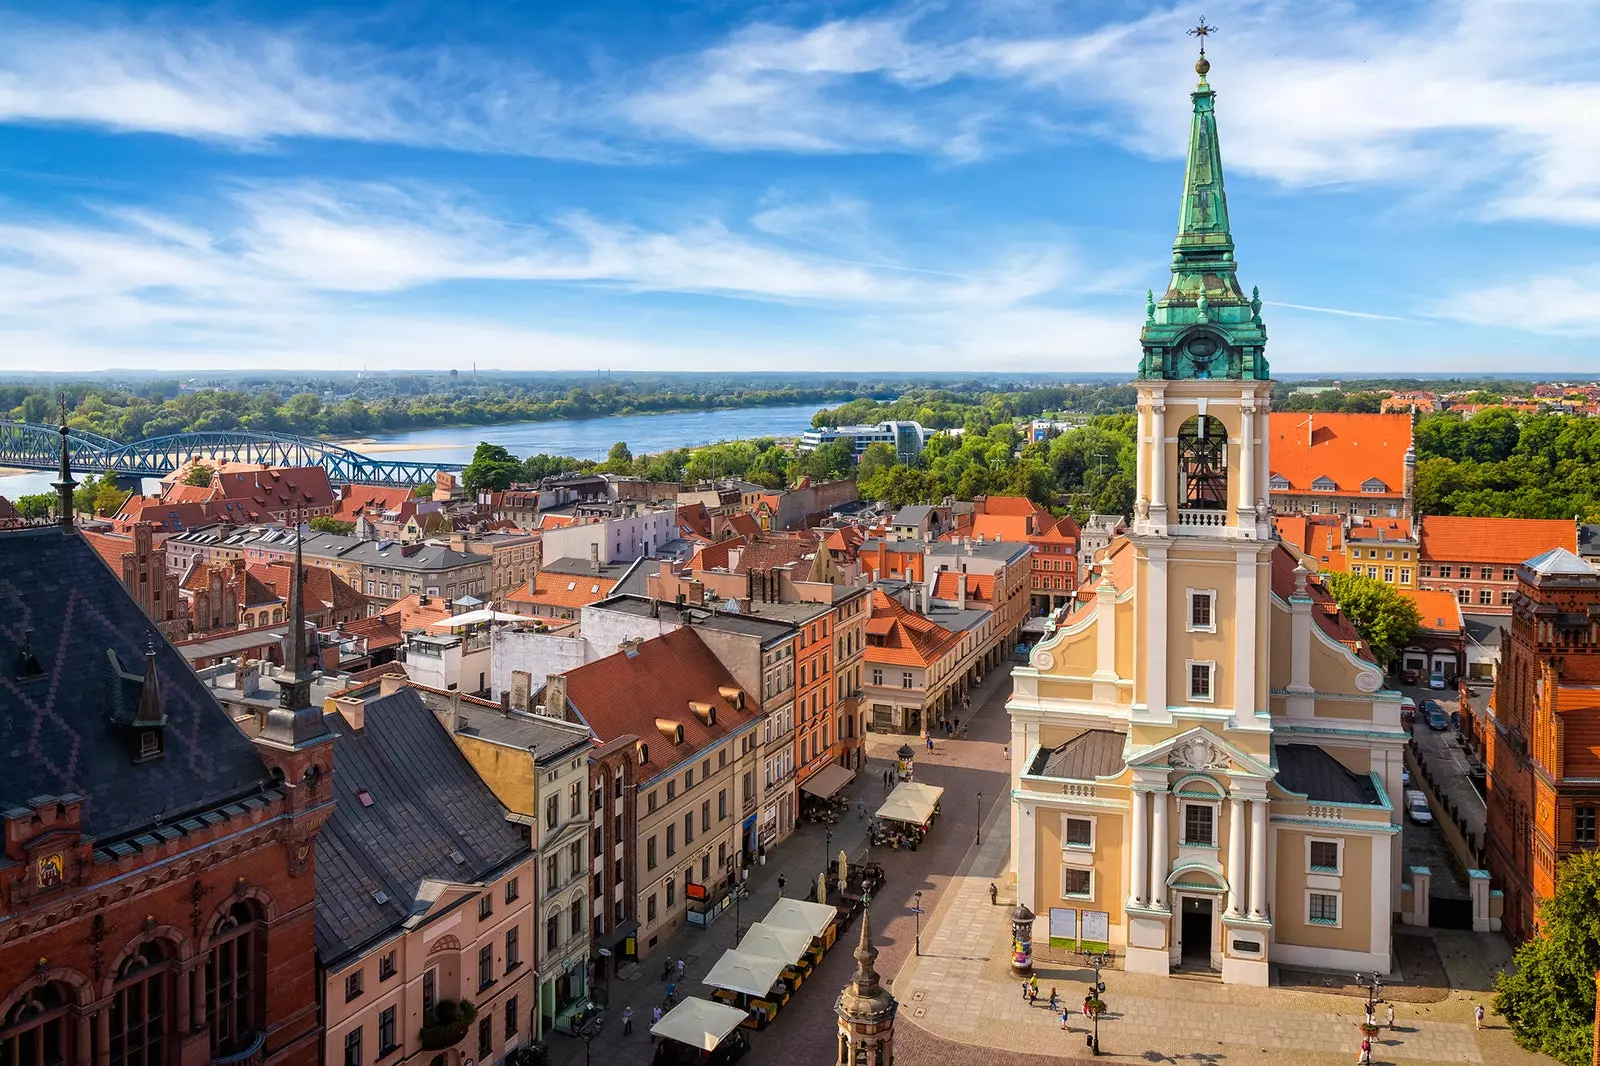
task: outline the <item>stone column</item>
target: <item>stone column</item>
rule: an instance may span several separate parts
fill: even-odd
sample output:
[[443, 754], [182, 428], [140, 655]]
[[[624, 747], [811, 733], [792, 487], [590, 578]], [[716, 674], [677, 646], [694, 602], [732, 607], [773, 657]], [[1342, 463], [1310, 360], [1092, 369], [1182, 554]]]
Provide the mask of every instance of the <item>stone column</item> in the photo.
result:
[[1166, 881], [1168, 874], [1168, 827], [1169, 791], [1162, 790], [1151, 793], [1150, 801], [1153, 805], [1152, 856], [1150, 871], [1150, 899], [1152, 907], [1161, 908], [1166, 906]]
[[186, 1034], [191, 1031], [190, 1010], [192, 986], [191, 970], [181, 969], [177, 973], [174, 983], [176, 1018], [176, 1029], [179, 1034]]
[[1260, 920], [1266, 918], [1267, 826], [1267, 807], [1265, 798], [1251, 800], [1250, 809], [1250, 888], [1249, 913], [1251, 918]]
[[1254, 510], [1256, 493], [1255, 424], [1253, 399], [1246, 397], [1241, 406], [1241, 420], [1239, 464], [1239, 500], [1237, 507], [1240, 528], [1254, 531], [1256, 524]]
[[[110, 1059], [110, 1005], [108, 1003], [97, 1012], [94, 1019], [96, 1034], [96, 1042], [94, 1057], [96, 1066], [108, 1066]], [[88, 1051], [86, 1047], [80, 1055], [80, 1061], [87, 1061]]]
[[1246, 885], [1245, 848], [1247, 828], [1245, 813], [1245, 801], [1236, 795], [1229, 799], [1228, 898], [1227, 915], [1231, 917], [1242, 917], [1245, 912], [1245, 891]]
[[1151, 407], [1151, 425], [1152, 447], [1150, 454], [1150, 501], [1152, 516], [1157, 522], [1164, 523], [1166, 519], [1166, 471], [1164, 403], [1158, 399]]
[[1133, 792], [1132, 815], [1132, 855], [1129, 869], [1130, 881], [1128, 902], [1130, 906], [1142, 907], [1147, 899], [1145, 881], [1148, 875], [1148, 826], [1147, 822], [1148, 796], [1146, 792], [1136, 787]]

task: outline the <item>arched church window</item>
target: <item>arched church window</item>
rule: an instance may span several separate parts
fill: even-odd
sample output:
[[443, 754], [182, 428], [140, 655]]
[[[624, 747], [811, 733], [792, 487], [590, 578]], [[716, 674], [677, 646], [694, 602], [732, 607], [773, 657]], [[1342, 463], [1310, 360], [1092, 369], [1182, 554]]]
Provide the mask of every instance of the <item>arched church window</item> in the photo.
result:
[[8, 1066], [61, 1066], [74, 1060], [72, 1041], [76, 1026], [67, 1024], [67, 1015], [71, 997], [70, 988], [59, 982], [51, 982], [31, 990], [9, 1011], [0, 1030], [0, 1062]]
[[1205, 415], [1196, 415], [1186, 420], [1179, 429], [1178, 444], [1179, 506], [1186, 509], [1225, 509], [1227, 502], [1227, 482], [1226, 459], [1227, 433], [1221, 421]]
[[156, 941], [147, 944], [121, 965], [113, 994], [109, 1026], [110, 1034], [109, 1060], [112, 1066], [163, 1066], [168, 1057], [173, 985], [172, 952], [169, 945]]
[[226, 1057], [248, 1049], [263, 1027], [265, 989], [262, 974], [265, 952], [265, 925], [258, 907], [250, 901], [240, 901], [219, 921], [214, 933], [206, 967], [206, 1003], [213, 1057]]

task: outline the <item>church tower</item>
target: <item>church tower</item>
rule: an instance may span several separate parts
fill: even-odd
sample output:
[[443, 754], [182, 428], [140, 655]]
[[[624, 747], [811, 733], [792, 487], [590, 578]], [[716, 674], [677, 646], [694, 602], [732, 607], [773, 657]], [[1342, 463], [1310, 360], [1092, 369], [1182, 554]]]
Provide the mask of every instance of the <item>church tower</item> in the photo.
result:
[[1119, 952], [1132, 972], [1217, 972], [1224, 982], [1266, 985], [1271, 963], [1389, 970], [1392, 916], [1399, 908], [1401, 760], [1407, 735], [1399, 722], [1400, 693], [1383, 689], [1380, 665], [1316, 579], [1273, 535], [1269, 505], [1269, 375], [1259, 295], [1239, 285], [1207, 58], [1201, 51], [1170, 281], [1160, 297], [1147, 296], [1137, 377], [1137, 485], [1132, 524], [1107, 547], [1073, 609], [1051, 616], [1045, 636], [1011, 677], [1013, 849], [1019, 904], [1048, 919], [1050, 938]]
[[838, 1048], [835, 1066], [893, 1066], [893, 1027], [898, 1005], [892, 994], [882, 986], [874, 965], [878, 952], [871, 939], [870, 911], [864, 906], [861, 917], [861, 931], [855, 955], [857, 970], [851, 982], [840, 994], [835, 1007], [838, 1018]]

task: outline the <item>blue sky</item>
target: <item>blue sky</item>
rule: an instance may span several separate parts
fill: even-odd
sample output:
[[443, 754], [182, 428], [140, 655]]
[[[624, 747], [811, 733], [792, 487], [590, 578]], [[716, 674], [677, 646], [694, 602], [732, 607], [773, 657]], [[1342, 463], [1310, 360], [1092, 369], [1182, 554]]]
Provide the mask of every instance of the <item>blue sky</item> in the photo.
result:
[[1209, 48], [1242, 282], [1262, 288], [1272, 364], [1280, 372], [1528, 370], [1599, 373], [1600, 292], [1600, 6], [1572, 0], [1174, 4], [984, 0], [891, 4], [781, 2], [258, 5], [240, 2], [0, 6], [0, 370], [327, 368], [891, 369], [1133, 371], [1145, 289], [1164, 287], [1175, 223], [1195, 56], [1185, 30], [1202, 14], [1222, 29]]

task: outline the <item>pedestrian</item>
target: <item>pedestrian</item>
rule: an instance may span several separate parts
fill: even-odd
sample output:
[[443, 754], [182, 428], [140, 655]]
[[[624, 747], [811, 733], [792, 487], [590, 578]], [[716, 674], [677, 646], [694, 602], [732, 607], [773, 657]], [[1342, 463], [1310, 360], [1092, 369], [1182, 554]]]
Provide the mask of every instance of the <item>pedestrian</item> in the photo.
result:
[[960, 717], [958, 716], [954, 718], [954, 729], [959, 731], [960, 725]]
[[1370, 1066], [1372, 1061], [1371, 1056], [1371, 1047], [1370, 1040], [1364, 1038], [1362, 1042], [1360, 1051], [1357, 1062], [1359, 1066]]
[[663, 1009], [658, 1005], [652, 1008], [652, 1026], [660, 1022], [663, 1016]]
[[931, 752], [934, 750], [934, 739], [932, 735], [929, 735], [926, 739], [926, 746], [928, 751]]
[[1053, 1012], [1058, 1008], [1058, 993], [1056, 988], [1052, 986], [1049, 997], [1049, 1009]]
[[1028, 997], [1029, 987], [1029, 983], [1025, 978], [1021, 983], [1021, 991], [1023, 1000], [1026, 1001]]
[[858, 811], [858, 818], [865, 818], [865, 807], [864, 800], [858, 799], [857, 805]]
[[1070, 1008], [1064, 1005], [1060, 1008], [1060, 1026], [1062, 1030], [1069, 1030], [1069, 1026]]
[[676, 996], [677, 986], [676, 982], [669, 982], [666, 991], [666, 1000], [668, 1004], [675, 1004], [676, 1000]]
[[662, 982], [668, 981], [672, 975], [672, 960], [668, 958], [663, 960], [663, 971], [661, 977]]
[[1004, 747], [1004, 757], [1009, 764], [1010, 756], [1009, 744], [1007, 743]]
[[998, 890], [996, 885], [991, 882], [989, 886], [989, 891], [991, 898], [991, 906], [997, 905], [997, 900]]
[[632, 1031], [632, 1009], [630, 1004], [624, 1008], [622, 1015], [622, 1025], [624, 1035], [631, 1035]]
[[1485, 1015], [1485, 1009], [1481, 1003], [1475, 1007], [1474, 1013], [1475, 1023], [1475, 1028], [1481, 1030], [1483, 1027], [1483, 1023]]
[[676, 966], [676, 970], [677, 980], [681, 981], [683, 979], [685, 972], [685, 963], [684, 959], [680, 957], [677, 961]]
[[1390, 1031], [1395, 1030], [1395, 1011], [1392, 1003], [1387, 1004], [1387, 1026]]
[[1029, 977], [1030, 990], [1033, 996], [1037, 998], [1039, 985], [1036, 974]]
[[786, 884], [786, 879], [784, 875], [780, 874], [778, 878], [778, 885], [780, 896], [782, 896], [784, 892]]

